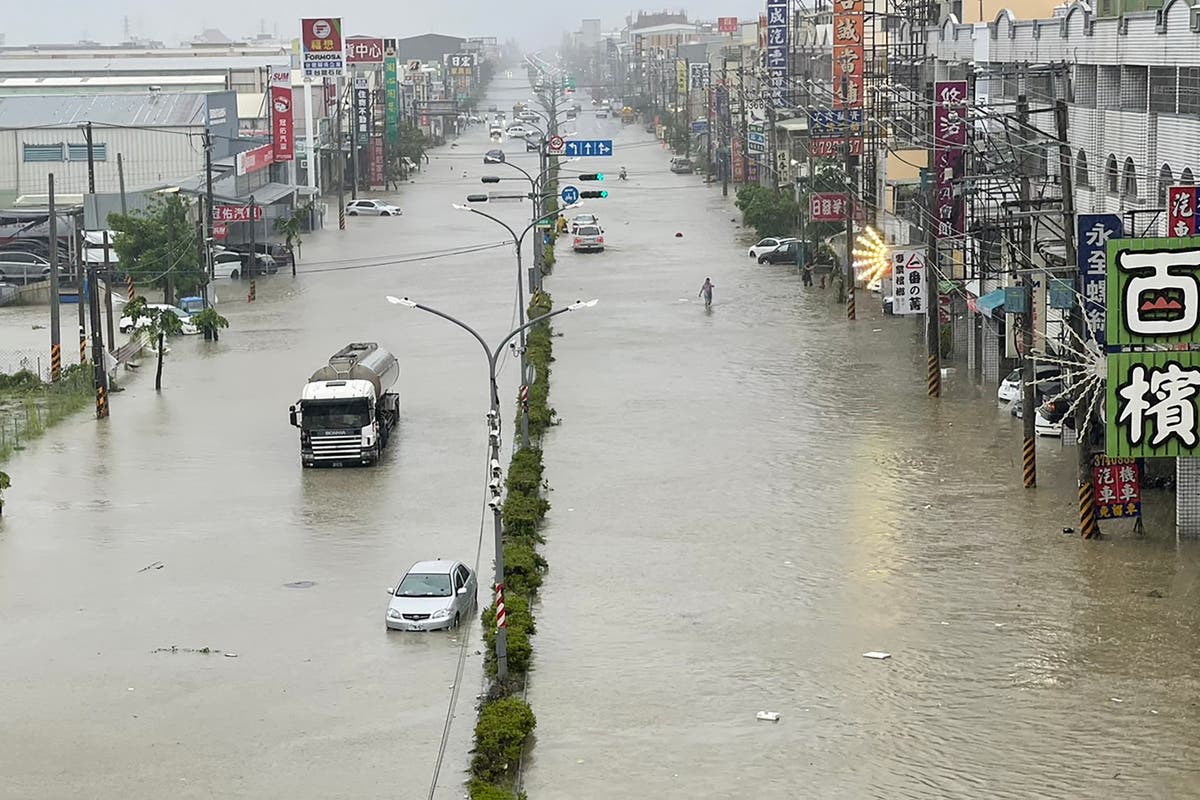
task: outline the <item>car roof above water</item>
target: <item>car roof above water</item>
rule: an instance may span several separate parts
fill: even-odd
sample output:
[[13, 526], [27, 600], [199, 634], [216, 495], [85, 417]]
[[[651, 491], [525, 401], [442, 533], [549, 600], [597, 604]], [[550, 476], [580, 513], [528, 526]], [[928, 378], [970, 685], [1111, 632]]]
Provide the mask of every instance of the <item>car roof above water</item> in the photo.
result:
[[422, 561], [415, 564], [408, 570], [408, 574], [449, 574], [457, 562], [453, 560], [437, 559], [439, 560]]

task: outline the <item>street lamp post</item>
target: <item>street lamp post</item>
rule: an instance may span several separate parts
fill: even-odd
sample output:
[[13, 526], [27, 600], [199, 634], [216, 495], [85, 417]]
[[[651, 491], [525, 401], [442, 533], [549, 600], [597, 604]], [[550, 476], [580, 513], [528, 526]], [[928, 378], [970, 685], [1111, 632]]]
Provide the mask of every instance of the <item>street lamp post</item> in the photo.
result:
[[[527, 372], [525, 331], [526, 323], [524, 294], [522, 282], [522, 250], [524, 237], [549, 215], [543, 215], [536, 219], [519, 234], [506, 223], [496, 217], [468, 206], [453, 204], [455, 209], [469, 212], [488, 219], [502, 226], [510, 233], [516, 250], [519, 326], [516, 330], [521, 334], [518, 343], [522, 389], [526, 390], [530, 380]], [[527, 448], [529, 444], [528, 424], [529, 426], [528, 402], [521, 402], [521, 440], [523, 448]]]
[[[510, 341], [533, 325], [564, 313], [594, 307], [599, 300], [579, 301], [522, 324], [513, 330], [493, 349], [475, 329], [451, 315], [408, 299], [388, 295], [385, 300], [394, 305], [424, 311], [446, 320], [466, 331], [481, 345], [488, 361], [490, 410], [487, 415], [489, 438], [491, 477], [489, 485], [492, 496], [488, 504], [493, 511], [494, 527], [494, 598], [502, 597], [504, 582], [504, 568], [502, 530], [502, 470], [499, 459], [501, 435], [500, 405], [496, 371], [499, 356]], [[500, 681], [507, 680], [507, 643], [506, 628], [503, 617], [498, 614], [495, 647], [497, 663], [497, 676]]]

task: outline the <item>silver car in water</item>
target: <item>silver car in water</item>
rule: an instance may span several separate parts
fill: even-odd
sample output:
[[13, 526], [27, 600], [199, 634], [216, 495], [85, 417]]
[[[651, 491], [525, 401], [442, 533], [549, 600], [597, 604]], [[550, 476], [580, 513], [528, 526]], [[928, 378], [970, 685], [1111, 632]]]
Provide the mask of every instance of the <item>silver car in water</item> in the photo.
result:
[[476, 604], [478, 586], [474, 571], [461, 562], [441, 559], [415, 563], [395, 588], [389, 588], [387, 593], [391, 596], [385, 616], [386, 627], [391, 630], [426, 631], [455, 627], [472, 613]]

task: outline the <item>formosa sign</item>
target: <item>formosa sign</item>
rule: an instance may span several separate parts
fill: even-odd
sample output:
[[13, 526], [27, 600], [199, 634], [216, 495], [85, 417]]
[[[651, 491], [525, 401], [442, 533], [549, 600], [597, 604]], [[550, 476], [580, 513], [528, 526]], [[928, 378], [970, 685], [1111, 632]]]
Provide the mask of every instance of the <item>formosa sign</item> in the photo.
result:
[[322, 18], [301, 18], [301, 58], [304, 77], [340, 76], [345, 74], [346, 58], [342, 33], [342, 22], [340, 18], [326, 17]]

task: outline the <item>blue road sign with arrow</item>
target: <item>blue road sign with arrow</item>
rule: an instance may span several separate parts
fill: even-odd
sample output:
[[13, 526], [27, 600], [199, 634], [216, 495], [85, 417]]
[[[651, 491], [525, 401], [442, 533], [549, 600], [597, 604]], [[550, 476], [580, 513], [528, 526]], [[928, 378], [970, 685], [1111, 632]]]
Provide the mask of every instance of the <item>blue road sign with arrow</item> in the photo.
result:
[[564, 156], [571, 157], [611, 156], [613, 152], [612, 140], [574, 140], [565, 142]]
[[579, 199], [579, 190], [574, 186], [568, 185], [563, 188], [560, 195], [563, 202], [568, 205], [576, 203]]

